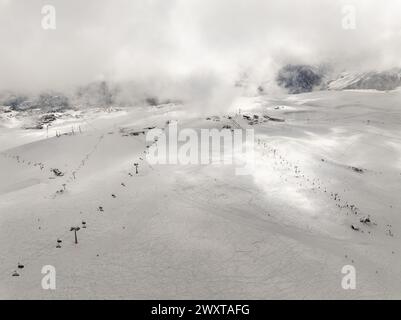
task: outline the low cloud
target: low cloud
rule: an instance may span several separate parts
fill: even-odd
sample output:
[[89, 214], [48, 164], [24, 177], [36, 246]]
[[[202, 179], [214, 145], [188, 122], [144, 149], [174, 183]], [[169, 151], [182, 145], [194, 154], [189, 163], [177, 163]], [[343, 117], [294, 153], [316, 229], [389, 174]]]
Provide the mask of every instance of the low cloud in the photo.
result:
[[[382, 69], [401, 66], [401, 18], [401, 3], [397, 0], [388, 0], [381, 2], [374, 0], [298, 0], [263, 1], [255, 0], [90, 0], [83, 1], [40, 0], [0, 0], [0, 89], [17, 91], [66, 90], [95, 81], [104, 81], [118, 83], [134, 83], [138, 91], [154, 91], [158, 94], [186, 99], [198, 106], [226, 104], [236, 93], [232, 87], [242, 73], [246, 73], [249, 81], [257, 83], [274, 79], [278, 69], [286, 64], [331, 64], [335, 70], [352, 69], [359, 70]], [[43, 30], [41, 26], [41, 9], [43, 5], [53, 5], [56, 9], [57, 30]], [[354, 30], [343, 29], [344, 5], [354, 6], [356, 26]]]

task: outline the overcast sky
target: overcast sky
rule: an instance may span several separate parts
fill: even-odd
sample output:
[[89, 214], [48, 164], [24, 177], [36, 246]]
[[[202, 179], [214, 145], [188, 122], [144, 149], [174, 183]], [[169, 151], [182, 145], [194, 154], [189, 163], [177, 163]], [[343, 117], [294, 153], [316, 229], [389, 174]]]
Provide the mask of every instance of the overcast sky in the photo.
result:
[[[330, 63], [339, 68], [379, 69], [401, 65], [401, 0], [395, 0], [222, 0], [4, 0], [0, 0], [0, 89], [37, 90], [77, 85], [100, 79], [117, 81], [130, 80], [149, 82], [156, 78], [172, 83], [186, 79], [195, 79], [203, 78], [230, 81], [242, 70], [246, 70], [255, 77], [267, 77], [283, 63]], [[42, 25], [42, 5], [51, 4], [56, 8], [56, 30], [43, 30]], [[354, 5], [356, 10], [356, 30], [343, 29], [343, 5]]]

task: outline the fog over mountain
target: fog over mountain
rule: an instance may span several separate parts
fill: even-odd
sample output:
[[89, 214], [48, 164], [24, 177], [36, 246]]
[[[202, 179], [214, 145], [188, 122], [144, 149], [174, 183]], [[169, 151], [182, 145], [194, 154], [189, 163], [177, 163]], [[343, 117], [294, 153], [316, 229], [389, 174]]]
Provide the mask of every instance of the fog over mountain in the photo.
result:
[[[100, 0], [77, 1], [1, 0], [0, 5], [0, 89], [24, 93], [53, 90], [67, 92], [97, 81], [133, 84], [135, 95], [146, 96], [151, 83], [153, 94], [172, 98], [192, 100], [195, 105], [205, 105], [202, 101], [207, 99], [208, 105], [227, 103], [233, 95], [232, 84], [245, 72], [251, 84], [265, 83], [274, 87], [278, 70], [288, 64], [329, 65], [337, 72], [383, 70], [401, 66], [401, 19], [401, 3], [396, 0], [389, 0], [384, 4], [371, 0], [337, 1], [324, 0], [294, 1], [223, 0], [219, 1], [154, 0], [142, 1], [120, 0], [116, 1]], [[55, 6], [57, 30], [43, 30], [41, 24], [42, 16], [41, 9], [44, 4]], [[343, 28], [344, 5], [355, 5], [356, 29], [349, 30]], [[129, 99], [132, 92], [131, 88], [125, 97]]]
[[[0, 275], [0, 300], [153, 299], [139, 314], [151, 317], [180, 315], [149, 311], [151, 305], [178, 307], [167, 301], [197, 299], [185, 313], [192, 317], [198, 307], [212, 307], [212, 314], [227, 315], [220, 307], [248, 306], [248, 299], [379, 299], [401, 299], [401, 134], [401, 0], [0, 0]], [[235, 318], [254, 315], [259, 304], [247, 314], [230, 314]]]

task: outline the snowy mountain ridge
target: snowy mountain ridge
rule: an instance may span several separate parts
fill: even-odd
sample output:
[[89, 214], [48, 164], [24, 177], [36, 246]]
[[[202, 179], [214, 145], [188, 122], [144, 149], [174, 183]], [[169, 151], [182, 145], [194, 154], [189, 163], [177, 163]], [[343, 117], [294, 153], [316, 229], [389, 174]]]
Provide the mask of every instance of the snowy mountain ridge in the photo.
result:
[[311, 65], [287, 65], [279, 70], [276, 80], [277, 84], [291, 94], [297, 94], [305, 92], [324, 90], [373, 90], [384, 91], [393, 90], [401, 86], [401, 69], [397, 68], [381, 71], [366, 71], [362, 72], [346, 71], [339, 74], [330, 72], [329, 69], [316, 67]]
[[377, 90], [382, 91], [393, 90], [401, 86], [401, 69], [392, 69], [388, 70], [379, 72], [374, 71], [366, 72], [344, 72], [339, 75], [336, 79], [330, 81], [327, 86], [329, 90], [345, 90], [350, 89]]

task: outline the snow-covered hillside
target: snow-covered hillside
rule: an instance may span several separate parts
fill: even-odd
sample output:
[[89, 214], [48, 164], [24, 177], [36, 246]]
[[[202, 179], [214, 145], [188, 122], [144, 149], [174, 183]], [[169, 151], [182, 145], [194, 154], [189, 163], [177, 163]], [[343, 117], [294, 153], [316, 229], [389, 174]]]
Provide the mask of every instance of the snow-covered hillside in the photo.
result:
[[294, 94], [322, 90], [367, 90], [388, 91], [396, 89], [401, 86], [401, 69], [395, 68], [379, 72], [375, 71], [356, 72], [352, 71], [343, 72], [339, 74], [332, 71], [328, 65], [319, 66], [307, 65], [285, 65], [278, 73], [276, 80], [277, 84], [289, 93]]
[[335, 90], [357, 89], [368, 90], [378, 90], [382, 91], [393, 90], [401, 86], [401, 69], [393, 69], [388, 71], [378, 72], [359, 72], [361, 73], [353, 72], [346, 72], [342, 73], [339, 77], [328, 83], [328, 89]]
[[[0, 126], [0, 269], [0, 298], [36, 299], [53, 298], [123, 298], [127, 299], [192, 298], [204, 299], [331, 298], [400, 298], [401, 280], [400, 237], [401, 213], [401, 120], [400, 91], [382, 92], [322, 91], [274, 98], [265, 96], [239, 99], [231, 112], [203, 117], [189, 114], [185, 106], [171, 104], [154, 107], [127, 108], [116, 110], [88, 110], [78, 116], [59, 118], [46, 130], [21, 129], [18, 125]], [[226, 126], [255, 129], [256, 165], [251, 175], [235, 176], [235, 165], [150, 165], [146, 160], [147, 143], [144, 134], [135, 134], [151, 127], [164, 128], [169, 120], [177, 120], [179, 128], [222, 128]], [[52, 264], [57, 269], [57, 290], [47, 291], [41, 288], [41, 267]], [[343, 265], [354, 265], [357, 273], [357, 290], [344, 290], [341, 286]], [[76, 245], [71, 226], [80, 226]], [[136, 175], [134, 163], [140, 164]], [[25, 268], [18, 269], [18, 262]], [[11, 276], [16, 270], [18, 277]]]

